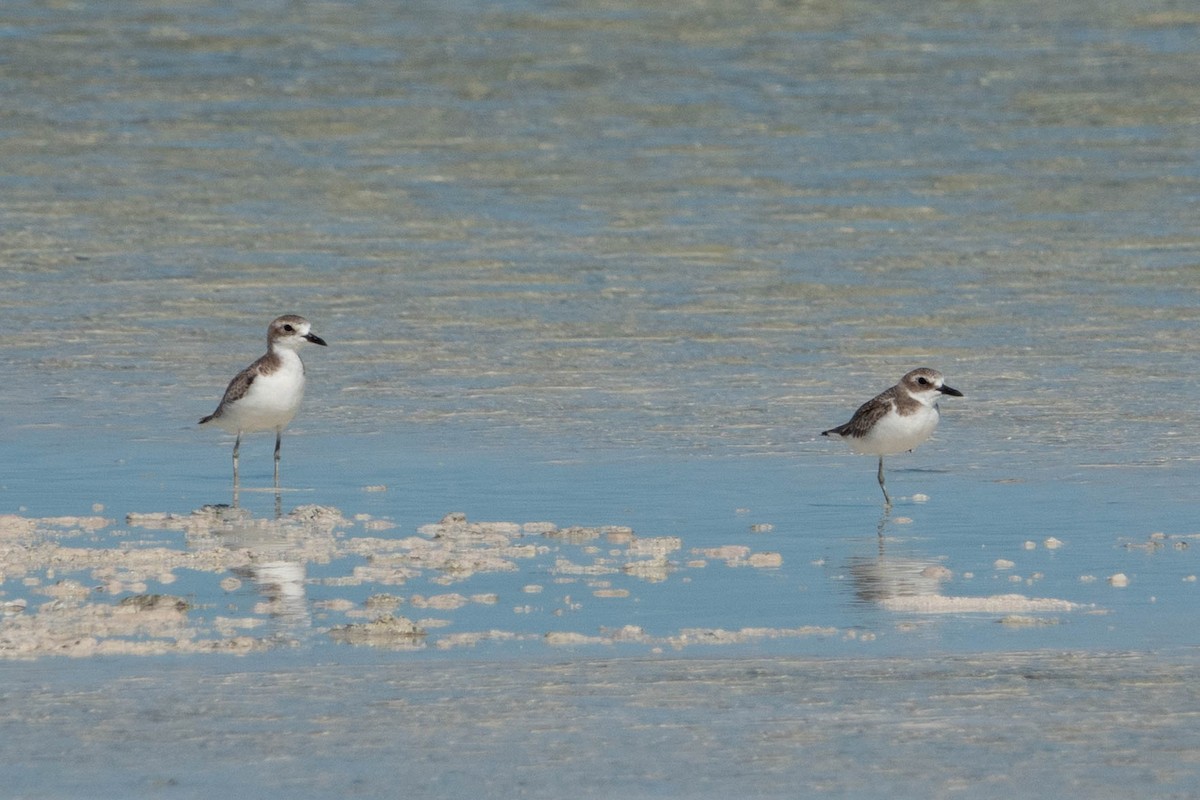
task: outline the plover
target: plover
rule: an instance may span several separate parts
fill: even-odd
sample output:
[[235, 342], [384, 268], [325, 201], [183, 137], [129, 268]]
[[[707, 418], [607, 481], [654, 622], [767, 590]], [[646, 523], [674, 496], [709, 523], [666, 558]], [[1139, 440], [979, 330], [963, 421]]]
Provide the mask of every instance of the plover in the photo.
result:
[[938, 424], [940, 416], [937, 401], [941, 395], [963, 396], [961, 392], [946, 385], [940, 372], [927, 368], [917, 368], [904, 375], [900, 382], [859, 407], [847, 423], [822, 432], [823, 436], [838, 436], [848, 443], [854, 453], [879, 455], [878, 479], [887, 507], [892, 506], [885, 485], [882, 457], [912, 450], [929, 438]]
[[283, 430], [295, 415], [303, 396], [305, 383], [304, 366], [296, 350], [308, 342], [326, 347], [326, 341], [311, 332], [310, 323], [303, 317], [289, 314], [277, 318], [269, 325], [267, 335], [268, 351], [231, 380], [217, 409], [211, 414], [199, 420], [200, 425], [211, 423], [236, 436], [233, 452], [233, 472], [235, 495], [238, 485], [238, 457], [242, 433], [275, 430], [274, 471], [275, 488], [279, 488], [279, 471], [281, 436]]

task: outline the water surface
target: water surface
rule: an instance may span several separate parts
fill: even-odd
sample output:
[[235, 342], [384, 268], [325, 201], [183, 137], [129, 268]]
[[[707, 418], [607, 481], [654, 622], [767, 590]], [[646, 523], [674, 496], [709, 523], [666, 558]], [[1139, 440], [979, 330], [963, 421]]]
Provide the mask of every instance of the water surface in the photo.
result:
[[[369, 684], [380, 671], [445, 669], [469, 682], [483, 664], [622, 670], [744, 670], [837, 672], [844, 659], [869, 659], [833, 693], [844, 700], [889, 671], [922, 672], [927, 659], [1083, 659], [1052, 692], [1032, 681], [1023, 714], [1056, 703], [1068, 732], [1090, 726], [1088, 674], [1120, 684], [1136, 663], [1165, 678], [1146, 707], [1172, 732], [1196, 704], [1173, 680], [1194, 663], [1197, 434], [1197, 124], [1200, 16], [1169, 3], [260, 3], [14, 3], [0, 15], [0, 319], [4, 537], [0, 654], [11, 687], [48, 677], [44, 694], [13, 688], [16, 732], [81, 736], [79, 720], [31, 729], [29, 701], [86, 708], [104, 681], [141, 681], [150, 706], [182, 690], [188, 674], [244, 671], [279, 679], [336, 663]], [[309, 397], [284, 442], [282, 510], [308, 510], [275, 522], [268, 435], [243, 442], [243, 517], [201, 508], [229, 502], [229, 440], [196, 427], [236, 371], [260, 354], [266, 322], [285, 311], [305, 314], [331, 347], [307, 354]], [[945, 401], [938, 435], [915, 453], [888, 459], [893, 514], [883, 517], [873, 463], [817, 436], [917, 364], [938, 367], [967, 397]], [[452, 541], [419, 531], [454, 511], [507, 530], [494, 570], [413, 565], [411, 548]], [[1186, 741], [1169, 769], [1135, 770], [1117, 738], [1103, 745], [1104, 787], [1063, 778], [1058, 795], [1171, 791], [1193, 763]], [[566, 764], [591, 794], [728, 794], [730, 782], [672, 783], [683, 772], [642, 770], [626, 781]], [[977, 756], [968, 743], [903, 752], [894, 759], [835, 735], [826, 747], [894, 779], [912, 762], [933, 771]], [[195, 764], [118, 787], [120, 737], [105, 736], [92, 773], [115, 793], [153, 795], [192, 781]], [[81, 786], [16, 753], [26, 796], [79, 796]], [[952, 667], [917, 702], [938, 709], [941, 729], [959, 724], [950, 686], [977, 673]], [[363, 645], [336, 635], [391, 614], [423, 630]], [[540, 739], [530, 794], [554, 794], [554, 747]], [[450, 796], [485, 779], [448, 780], [432, 760], [421, 793]], [[328, 785], [385, 795], [376, 767], [365, 778], [335, 769]], [[811, 787], [870, 797], [871, 787], [839, 769]], [[266, 695], [290, 730], [307, 688]], [[581, 733], [593, 753], [630, 720], [616, 715]], [[699, 732], [664, 711], [646, 730], [683, 732], [703, 755]], [[790, 790], [786, 766], [748, 787], [767, 797]], [[1013, 759], [1034, 758], [1040, 737], [1021, 727]], [[367, 689], [338, 688], [370, 705], [423, 690], [406, 684], [384, 701]], [[941, 792], [995, 785], [959, 770]], [[845, 726], [858, 712], [836, 698], [826, 723]], [[903, 700], [906, 690], [887, 683], [874, 714]], [[248, 787], [279, 788], [271, 773], [238, 774]], [[733, 734], [761, 725], [730, 704]], [[445, 727], [453, 739], [477, 724], [469, 719]]]

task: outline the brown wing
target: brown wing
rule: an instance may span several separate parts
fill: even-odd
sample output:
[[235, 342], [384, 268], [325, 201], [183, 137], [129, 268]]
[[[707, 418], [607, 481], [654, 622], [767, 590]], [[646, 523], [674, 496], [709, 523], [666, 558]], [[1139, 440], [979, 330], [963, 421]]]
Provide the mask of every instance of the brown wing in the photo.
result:
[[255, 379], [260, 373], [260, 367], [268, 356], [263, 356], [238, 374], [230, 381], [218, 407], [213, 413], [201, 419], [198, 424], [204, 424], [221, 415], [228, 404], [234, 402], [244, 396]]
[[832, 429], [822, 432], [822, 435], [834, 435], [858, 438], [865, 436], [874, 425], [893, 408], [895, 401], [896, 388], [893, 387], [860, 406], [848, 422]]

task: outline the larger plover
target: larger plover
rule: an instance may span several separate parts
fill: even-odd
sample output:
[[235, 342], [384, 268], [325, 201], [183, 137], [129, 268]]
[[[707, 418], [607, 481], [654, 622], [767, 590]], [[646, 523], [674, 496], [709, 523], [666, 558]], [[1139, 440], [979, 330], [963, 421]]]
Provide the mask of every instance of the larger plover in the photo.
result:
[[281, 436], [283, 430], [295, 415], [303, 396], [305, 383], [304, 366], [297, 352], [298, 348], [309, 342], [326, 347], [326, 341], [311, 332], [310, 323], [303, 317], [289, 314], [277, 318], [269, 325], [267, 334], [268, 352], [239, 373], [231, 380], [217, 409], [211, 414], [199, 420], [200, 425], [211, 423], [236, 436], [233, 452], [233, 474], [235, 493], [238, 486], [238, 457], [242, 433], [275, 430], [274, 471], [275, 488], [279, 488], [279, 471]]
[[928, 439], [938, 424], [940, 416], [937, 401], [941, 395], [963, 396], [961, 392], [946, 385], [940, 372], [927, 368], [917, 368], [904, 375], [900, 382], [859, 407], [847, 423], [822, 432], [822, 436], [837, 436], [846, 441], [854, 453], [879, 455], [878, 479], [887, 507], [892, 505], [885, 486], [883, 463], [883, 456], [910, 451]]

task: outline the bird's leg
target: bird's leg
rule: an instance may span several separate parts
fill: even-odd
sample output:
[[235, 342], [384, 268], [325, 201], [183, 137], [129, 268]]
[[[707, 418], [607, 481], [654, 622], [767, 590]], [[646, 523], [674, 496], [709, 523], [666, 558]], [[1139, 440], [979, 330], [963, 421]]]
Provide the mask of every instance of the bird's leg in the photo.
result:
[[885, 506], [877, 527], [877, 537], [880, 561], [885, 557], [884, 548], [885, 539], [884, 534], [885, 529], [890, 517], [891, 510], [890, 506]]
[[884, 473], [883, 456], [881, 455], [879, 459], [878, 476], [878, 481], [885, 499], [885, 508], [890, 509], [892, 504], [885, 485]]
[[239, 497], [239, 454], [241, 431], [239, 430], [236, 437], [232, 455], [233, 471], [233, 507], [238, 507]]
[[280, 464], [281, 429], [277, 429], [277, 434], [274, 455], [274, 485], [275, 515], [276, 519], [280, 519], [282, 515], [282, 503], [279, 474]]
[[280, 484], [279, 480], [281, 437], [281, 429], [277, 429], [277, 433], [274, 452], [274, 485], [276, 490], [278, 491]]

